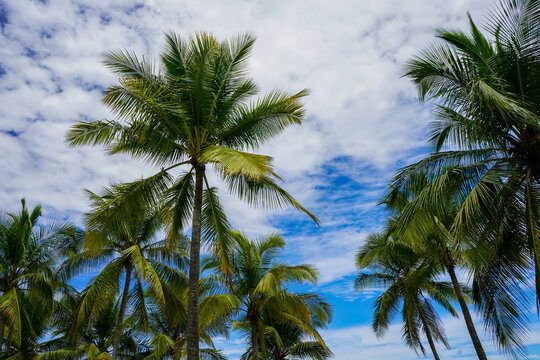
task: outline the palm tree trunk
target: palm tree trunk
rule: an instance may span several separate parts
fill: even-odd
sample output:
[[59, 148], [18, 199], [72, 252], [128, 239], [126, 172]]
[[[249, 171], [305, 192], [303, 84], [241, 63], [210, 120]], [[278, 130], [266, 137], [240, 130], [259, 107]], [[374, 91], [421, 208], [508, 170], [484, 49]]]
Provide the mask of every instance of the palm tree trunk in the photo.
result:
[[446, 266], [448, 272], [451, 278], [452, 283], [462, 311], [465, 322], [477, 355], [480, 360], [487, 360], [487, 357], [481, 343], [477, 333], [464, 297], [456, 275], [454, 267], [453, 262], [449, 262]]
[[529, 168], [526, 175], [526, 196], [525, 200], [526, 204], [527, 230], [528, 235], [529, 245], [533, 254], [535, 274], [536, 300], [537, 310], [540, 305], [540, 261], [539, 257], [540, 255], [539, 250], [540, 252], [536, 231], [534, 217], [531, 206], [530, 182], [531, 174], [531, 169]]
[[195, 187], [194, 202], [192, 224], [192, 232], [190, 248], [189, 282], [188, 305], [188, 314], [186, 334], [187, 342], [187, 360], [199, 360], [199, 314], [198, 310], [199, 302], [199, 287], [200, 265], [201, 222], [203, 186], [203, 180], [205, 169], [204, 165], [199, 164], [195, 164]]
[[252, 355], [252, 360], [259, 360], [258, 337], [258, 324], [257, 320], [252, 319], [250, 320], [251, 326], [251, 335]]
[[438, 355], [431, 333], [430, 329], [429, 329], [427, 321], [424, 314], [424, 313], [420, 306], [419, 309], [418, 307], [420, 317], [424, 328], [427, 339], [433, 354], [435, 360], [440, 360], [440, 358]]
[[113, 357], [112, 355], [113, 360], [117, 360], [119, 346], [122, 329], [123, 321], [128, 299], [132, 268], [131, 265], [126, 265], [126, 274], [124, 288], [116, 326], [114, 333], [113, 346]]

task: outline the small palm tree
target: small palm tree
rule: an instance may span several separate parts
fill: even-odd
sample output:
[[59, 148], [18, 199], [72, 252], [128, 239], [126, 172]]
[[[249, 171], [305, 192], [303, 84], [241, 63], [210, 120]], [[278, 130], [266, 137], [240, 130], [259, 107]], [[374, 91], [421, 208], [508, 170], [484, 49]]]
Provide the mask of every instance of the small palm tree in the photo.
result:
[[[140, 329], [150, 337], [148, 348], [143, 354], [145, 359], [157, 359], [170, 358], [177, 359], [186, 357], [186, 336], [187, 320], [188, 286], [187, 282], [167, 282], [167, 300], [165, 306], [152, 306], [148, 318], [148, 326]], [[210, 299], [206, 296], [212, 294], [216, 284], [212, 278], [202, 278], [201, 283], [201, 304], [199, 308], [200, 328], [200, 342], [204, 347], [200, 348], [201, 358], [216, 360], [222, 360], [226, 357], [215, 347], [212, 338], [216, 336], [228, 336], [230, 316], [232, 306], [215, 295]], [[150, 304], [156, 304], [155, 299], [151, 299]]]
[[12, 347], [22, 351], [38, 341], [39, 336], [43, 333], [53, 310], [55, 286], [54, 273], [54, 267], [59, 258], [57, 248], [59, 243], [68, 243], [68, 239], [73, 238], [77, 232], [75, 228], [68, 224], [53, 224], [49, 226], [37, 225], [41, 214], [41, 207], [37, 206], [31, 212], [26, 206], [26, 201], [21, 199], [22, 207], [20, 214], [2, 214], [0, 218], [0, 353], [5, 342], [7, 352]]
[[[265, 353], [264, 333], [266, 328], [262, 314], [268, 314], [276, 324], [287, 322], [299, 326], [307, 333], [312, 336], [326, 349], [324, 342], [316, 330], [312, 318], [312, 305], [319, 309], [317, 313], [320, 321], [327, 321], [330, 315], [330, 311], [326, 304], [319, 301], [317, 294], [299, 294], [288, 291], [287, 287], [291, 284], [308, 282], [314, 284], [317, 279], [316, 271], [310, 265], [299, 265], [293, 266], [278, 262], [277, 258], [278, 252], [286, 245], [280, 235], [272, 235], [256, 241], [250, 241], [241, 232], [234, 232], [232, 235], [236, 243], [236, 249], [231, 255], [232, 274], [230, 278], [221, 274], [221, 283], [230, 295], [217, 295], [221, 299], [227, 299], [230, 304], [236, 305], [236, 311], [239, 316], [233, 327], [249, 333], [251, 347], [251, 359], [258, 360], [260, 348]], [[205, 268], [214, 270], [215, 273], [220, 273], [219, 261], [214, 260], [207, 263]]]
[[[81, 324], [99, 316], [110, 307], [111, 301], [115, 300], [118, 293], [121, 279], [123, 278], [123, 289], [120, 300], [118, 314], [115, 319], [115, 328], [112, 340], [112, 358], [117, 360], [124, 320], [130, 299], [133, 311], [143, 323], [147, 317], [145, 292], [148, 288], [159, 305], [164, 306], [166, 302], [167, 282], [181, 282], [184, 275], [177, 269], [185, 268], [187, 263], [185, 255], [180, 249], [178, 242], [172, 245], [164, 240], [156, 240], [156, 236], [163, 224], [158, 213], [142, 211], [135, 215], [133, 211], [125, 215], [122, 221], [112, 221], [102, 218], [102, 223], [88, 232], [85, 238], [83, 251], [65, 261], [59, 273], [65, 280], [82, 271], [94, 268], [105, 262], [105, 266], [84, 291], [84, 296], [81, 302], [73, 327], [75, 332], [81, 328]], [[109, 199], [117, 195], [111, 189], [107, 189], [103, 197], [89, 192], [94, 209], [99, 208]]]
[[[460, 305], [467, 328], [477, 355], [481, 359], [487, 359], [468, 307], [466, 297], [463, 293], [456, 274], [456, 268], [460, 266], [466, 267], [472, 263], [467, 262], [466, 255], [473, 257], [475, 252], [479, 252], [480, 248], [474, 242], [470, 243], [459, 241], [456, 236], [452, 236], [450, 229], [459, 210], [460, 202], [459, 191], [455, 190], [460, 185], [460, 179], [454, 179], [454, 188], [445, 187], [445, 191], [429, 202], [422, 198], [424, 193], [438, 187], [440, 178], [430, 182], [428, 177], [421, 173], [410, 175], [414, 180], [410, 182], [406, 190], [390, 186], [388, 193], [382, 202], [394, 217], [390, 222], [390, 232], [409, 245], [415, 247], [421, 246], [434, 262], [446, 270], [451, 279], [455, 294]], [[442, 181], [447, 182], [447, 177], [453, 177], [453, 167], [443, 172]], [[507, 308], [514, 303], [502, 304], [503, 309]], [[474, 273], [473, 267], [467, 269]], [[520, 319], [516, 317], [505, 321]]]
[[[44, 351], [37, 356], [37, 360], [57, 360], [70, 359], [107, 360], [112, 358], [109, 352], [114, 336], [116, 328], [116, 323], [119, 313], [119, 302], [112, 298], [100, 312], [90, 319], [87, 324], [81, 324], [78, 334], [78, 338], [73, 341], [73, 323], [77, 318], [80, 306], [85, 294], [74, 291], [65, 292], [63, 297], [58, 302], [51, 323], [54, 338], [41, 346]], [[139, 348], [133, 334], [133, 326], [128, 329], [124, 328], [121, 337], [119, 348], [120, 358], [129, 358], [138, 353]]]
[[[275, 321], [272, 316], [265, 311], [262, 315], [262, 321], [265, 325], [264, 334], [264, 343], [266, 358], [276, 360], [299, 359], [325, 360], [332, 356], [332, 352], [323, 344], [308, 333], [299, 325], [292, 322]], [[316, 329], [326, 326], [326, 324], [330, 319], [330, 306], [318, 297], [316, 300], [316, 306], [311, 313], [313, 325]], [[252, 351], [250, 349], [242, 355], [241, 360], [247, 360], [252, 359]], [[322, 310], [323, 321], [318, 320], [317, 313]]]
[[[140, 60], [130, 52], [109, 52], [105, 58], [105, 65], [120, 77], [120, 84], [110, 87], [104, 94], [103, 102], [126, 123], [110, 121], [80, 122], [68, 132], [67, 140], [70, 145], [104, 145], [111, 154], [126, 153], [162, 168], [156, 175], [117, 187], [123, 195], [105, 203], [100, 214], [107, 217], [119, 207], [126, 211], [163, 201], [169, 224], [169, 237], [176, 238], [191, 217], [191, 241], [189, 274], [190, 292], [188, 327], [188, 360], [199, 360], [198, 349], [199, 340], [198, 329], [199, 272], [201, 237], [209, 242], [215, 255], [220, 258], [222, 269], [230, 272], [230, 263], [227, 256], [231, 241], [227, 230], [228, 222], [214, 187], [210, 185], [206, 172], [210, 166], [228, 185], [228, 190], [250, 204], [278, 208], [289, 205], [305, 212], [314, 220], [319, 221], [276, 183], [280, 179], [272, 169], [270, 157], [244, 151], [257, 148], [266, 141], [282, 132], [288, 125], [301, 124], [305, 110], [300, 100], [309, 93], [304, 90], [294, 94], [274, 91], [256, 101], [248, 101], [258, 92], [256, 83], [247, 76], [246, 65], [255, 39], [250, 35], [242, 35], [220, 43], [211, 34], [199, 33], [186, 41], [172, 33], [166, 35], [166, 48], [162, 54], [159, 72], [151, 62]], [[99, 224], [99, 219], [91, 218], [88, 225]], [[187, 171], [175, 173], [180, 167], [187, 167]]]
[[[461, 292], [455, 270], [461, 268], [468, 271], [473, 281], [473, 299], [496, 343], [502, 350], [515, 355], [516, 351], [523, 354], [526, 350], [523, 345], [527, 329], [527, 318], [523, 315], [530, 305], [527, 299], [530, 293], [523, 290], [527, 287], [527, 270], [531, 262], [530, 253], [522, 245], [523, 228], [515, 201], [511, 201], [505, 208], [515, 210], [504, 216], [497, 233], [492, 226], [494, 219], [490, 217], [486, 218], [482, 212], [476, 214], [474, 227], [467, 227], [458, 231], [456, 228], [466, 193], [463, 184], [474, 184], [477, 173], [474, 169], [469, 171], [459, 166], [451, 166], [437, 171], [439, 175], [409, 172], [404, 183], [399, 184], [395, 182], [391, 184], [387, 195], [382, 202], [394, 217], [392, 226], [399, 236], [415, 246], [419, 244], [431, 252], [432, 257], [445, 268], [452, 281], [472, 341], [478, 356], [482, 359], [486, 356], [465, 299]], [[491, 198], [479, 196], [475, 201], [483, 210], [496, 206]], [[485, 188], [496, 189], [496, 184], [486, 184]], [[403, 172], [399, 172], [395, 179], [400, 178]]]
[[11, 340], [11, 329], [7, 327], [7, 339], [5, 349], [0, 355], [0, 359], [10, 359], [33, 360], [43, 349], [44, 344], [40, 341], [47, 335], [48, 326], [50, 315], [50, 311], [43, 311], [42, 306], [35, 298], [29, 298], [26, 293], [22, 292], [19, 295], [20, 307], [24, 309], [25, 320], [22, 322], [21, 339], [20, 343]]
[[406, 244], [395, 240], [386, 234], [372, 234], [361, 247], [357, 255], [357, 265], [359, 269], [365, 269], [369, 271], [360, 273], [355, 280], [355, 289], [360, 290], [373, 286], [385, 288], [384, 292], [375, 301], [372, 327], [377, 336], [382, 337], [389, 326], [392, 319], [399, 310], [399, 303], [402, 302], [401, 310], [403, 321], [402, 335], [407, 345], [415, 350], [419, 349], [425, 354], [420, 337], [420, 329], [423, 329], [435, 359], [440, 359], [435, 346], [435, 341], [440, 341], [449, 349], [444, 331], [438, 315], [430, 300], [431, 298], [454, 316], [458, 316], [449, 300], [455, 300], [456, 296], [451, 283], [436, 280], [442, 274], [442, 270], [438, 264]]
[[[181, 359], [185, 353], [185, 342], [176, 341], [164, 334], [158, 334], [151, 338], [148, 351], [139, 355], [144, 356], [144, 360]], [[227, 358], [222, 351], [218, 350], [214, 347], [200, 349], [201, 359], [208, 360], [227, 360]]]

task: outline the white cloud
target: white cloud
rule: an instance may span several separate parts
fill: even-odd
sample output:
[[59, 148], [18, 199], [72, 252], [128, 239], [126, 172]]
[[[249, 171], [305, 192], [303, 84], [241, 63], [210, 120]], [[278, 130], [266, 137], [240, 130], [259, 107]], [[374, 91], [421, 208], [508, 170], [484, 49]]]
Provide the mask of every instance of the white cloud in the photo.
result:
[[[353, 326], [344, 328], [323, 330], [321, 334], [334, 353], [334, 358], [341, 360], [372, 359], [394, 359], [409, 360], [424, 358], [417, 355], [404, 344], [401, 338], [401, 325], [397, 323], [391, 325], [383, 338], [377, 339], [370, 326]], [[442, 319], [451, 349], [447, 349], [441, 344], [437, 344], [437, 350], [441, 358], [467, 360], [472, 360], [477, 358], [465, 325], [462, 319], [446, 317]], [[505, 359], [506, 357], [500, 354], [482, 330], [477, 326], [484, 349], [490, 359]], [[540, 327], [536, 326], [531, 329], [529, 337], [529, 344], [538, 344], [540, 337]], [[428, 344], [424, 340], [423, 344], [430, 359], [431, 353]], [[529, 359], [536, 358], [537, 354], [529, 352]]]
[[[0, 92], [3, 106], [0, 112], [1, 130], [23, 132], [23, 136], [2, 145], [1, 150], [13, 163], [9, 173], [1, 175], [3, 189], [11, 189], [9, 196], [3, 195], [9, 206], [12, 193], [32, 195], [60, 211], [81, 211], [84, 207], [80, 188], [93, 186], [105, 179], [114, 180], [129, 179], [129, 174], [141, 175], [146, 169], [136, 162], [94, 155], [95, 150], [68, 150], [62, 140], [67, 127], [80, 118], [97, 119], [111, 115], [99, 102], [101, 88], [115, 81], [99, 62], [101, 53], [109, 49], [126, 48], [145, 55], [157, 56], [162, 46], [162, 31], [173, 29], [185, 35], [204, 28], [222, 38], [244, 31], [251, 31], [259, 37], [251, 62], [253, 75], [265, 89], [280, 88], [292, 91], [307, 87], [314, 92], [306, 101], [309, 115], [305, 126], [291, 129], [261, 150], [275, 156], [276, 167], [292, 184], [301, 183], [305, 193], [319, 198], [313, 188], [317, 182], [306, 183], [304, 174], [318, 173], [321, 165], [339, 156], [349, 155], [379, 168], [389, 168], [420, 145], [426, 114], [417, 104], [412, 86], [399, 77], [403, 71], [402, 63], [431, 39], [434, 28], [444, 25], [463, 24], [465, 9], [484, 11], [481, 1], [448, 3], [441, 1], [425, 2], [418, 0], [409, 2], [381, 1], [347, 2], [278, 1], [269, 3], [253, 1], [213, 2], [125, 1], [118, 4], [105, 1], [80, 1], [52, 0], [43, 2], [26, 0], [4, 4], [8, 20], [3, 29], [2, 65], [5, 70]], [[32, 181], [21, 181], [22, 174], [32, 179], [43, 179], [38, 186]], [[21, 148], [35, 152], [33, 164]], [[50, 183], [61, 178], [62, 187], [51, 188]], [[44, 157], [57, 163], [43, 162]], [[43, 132], [43, 127], [54, 127]]]

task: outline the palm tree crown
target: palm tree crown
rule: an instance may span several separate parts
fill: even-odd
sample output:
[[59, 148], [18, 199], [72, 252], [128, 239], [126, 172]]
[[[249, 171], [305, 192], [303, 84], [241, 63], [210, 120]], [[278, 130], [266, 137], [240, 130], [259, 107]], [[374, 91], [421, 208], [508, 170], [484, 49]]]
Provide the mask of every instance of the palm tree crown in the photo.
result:
[[376, 299], [372, 324], [374, 332], [379, 336], [383, 335], [388, 328], [392, 319], [400, 309], [398, 303], [402, 303], [403, 330], [402, 335], [407, 345], [416, 350], [420, 349], [422, 353], [426, 353], [420, 341], [420, 328], [424, 331], [435, 358], [439, 360], [434, 341], [441, 341], [445, 346], [449, 347], [440, 319], [430, 300], [432, 299], [456, 317], [458, 315], [449, 301], [457, 298], [450, 283], [436, 280], [442, 273], [442, 267], [420, 251], [415, 249], [403, 242], [395, 240], [387, 234], [372, 234], [360, 249], [357, 255], [357, 266], [361, 269], [365, 269], [370, 271], [360, 273], [355, 280], [355, 289], [360, 290], [376, 285], [385, 288], [384, 292]]
[[[58, 283], [55, 278], [54, 268], [63, 253], [63, 245], [74, 242], [78, 231], [71, 225], [66, 223], [52, 224], [48, 226], [37, 225], [41, 214], [41, 207], [37, 206], [31, 212], [26, 206], [26, 201], [21, 199], [22, 208], [19, 214], [1, 214], [0, 223], [0, 352], [5, 342], [7, 352], [15, 348], [19, 355], [25, 358], [34, 352], [36, 343], [43, 334], [54, 307], [54, 297], [55, 287]], [[6, 340], [5, 335], [6, 328], [8, 335]]]
[[[234, 232], [233, 236], [236, 242], [236, 251], [231, 255], [232, 269], [232, 274], [231, 278], [220, 276], [221, 282], [229, 294], [228, 301], [232, 304], [236, 304], [236, 311], [239, 315], [234, 327], [247, 333], [251, 343], [251, 360], [259, 359], [259, 350], [266, 351], [264, 335], [271, 324], [281, 324], [288, 323], [292, 326], [298, 326], [308, 335], [312, 337], [327, 351], [329, 351], [315, 328], [329, 321], [331, 317], [331, 308], [318, 295], [310, 293], [295, 293], [288, 290], [288, 286], [295, 283], [315, 283], [317, 279], [315, 269], [308, 265], [300, 265], [292, 266], [278, 261], [277, 256], [285, 244], [281, 236], [273, 235], [254, 241], [248, 240], [241, 232]], [[219, 262], [214, 260], [207, 263], [205, 267], [219, 272]], [[271, 323], [265, 325], [264, 316], [268, 316]]]
[[[149, 323], [146, 304], [148, 290], [159, 306], [165, 306], [166, 299], [165, 295], [173, 292], [172, 287], [179, 282], [186, 284], [185, 276], [179, 269], [186, 269], [187, 259], [186, 254], [182, 251], [178, 242], [173, 243], [155, 238], [162, 227], [162, 221], [157, 211], [149, 212], [144, 209], [136, 214], [132, 211], [125, 215], [121, 223], [117, 219], [104, 221], [86, 234], [83, 251], [66, 260], [62, 266], [59, 274], [67, 279], [81, 271], [97, 267], [103, 263], [107, 263], [84, 292], [73, 327], [74, 332], [80, 331], [83, 323], [99, 316], [110, 308], [111, 302], [115, 302], [122, 277], [124, 278], [124, 289], [121, 296], [112, 344], [113, 350], [113, 359], [116, 359], [120, 344], [123, 323], [129, 302], [140, 326], [147, 327]], [[103, 197], [89, 192], [94, 209], [98, 209], [110, 198], [114, 198], [115, 193], [109, 188]]]

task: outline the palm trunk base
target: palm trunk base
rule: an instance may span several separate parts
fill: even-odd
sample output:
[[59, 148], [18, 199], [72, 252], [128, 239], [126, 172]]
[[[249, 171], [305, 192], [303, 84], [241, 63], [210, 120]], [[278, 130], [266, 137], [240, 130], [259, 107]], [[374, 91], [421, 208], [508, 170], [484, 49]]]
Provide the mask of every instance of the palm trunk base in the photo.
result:
[[451, 278], [452, 283], [461, 308], [466, 325], [479, 360], [487, 360], [487, 357], [477, 333], [475, 327], [460, 286], [455, 273], [454, 265], [452, 263], [446, 266], [448, 272]]

